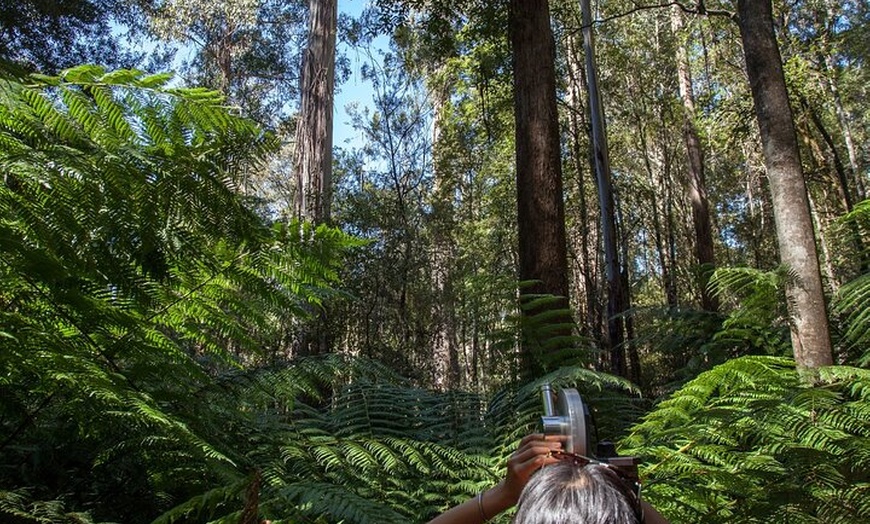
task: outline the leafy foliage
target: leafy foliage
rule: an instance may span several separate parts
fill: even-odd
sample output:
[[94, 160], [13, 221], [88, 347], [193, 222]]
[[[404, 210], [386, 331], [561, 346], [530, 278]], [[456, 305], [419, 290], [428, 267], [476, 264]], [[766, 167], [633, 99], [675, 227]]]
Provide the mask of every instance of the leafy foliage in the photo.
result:
[[[48, 507], [63, 521], [68, 508], [89, 510], [94, 520], [179, 522], [238, 521], [244, 514], [304, 522], [404, 522], [421, 520], [493, 483], [518, 437], [535, 425], [539, 409], [536, 387], [504, 389], [489, 402], [479, 394], [424, 391], [373, 361], [330, 355], [287, 363], [283, 357], [291, 327], [331, 295], [327, 285], [336, 280], [335, 255], [352, 242], [338, 231], [299, 224], [267, 226], [233, 192], [238, 174], [254, 168], [270, 146], [269, 136], [225, 110], [214, 92], [169, 88], [167, 76], [150, 77], [134, 71], [107, 72], [88, 65], [54, 77], [32, 77], [29, 84], [6, 79], [0, 119], [3, 141], [2, 227], [3, 317], [0, 423], [6, 436], [0, 444], [4, 498], [1, 516], [39, 522]], [[582, 383], [611, 397], [626, 384], [579, 367], [561, 369], [548, 379], [558, 384]]]
[[[865, 272], [844, 285], [838, 292], [833, 300], [833, 311], [846, 319], [844, 334], [847, 355], [856, 353], [856, 360], [863, 366], [870, 365], [870, 322], [868, 322], [868, 312], [870, 312], [870, 273]], [[857, 232], [866, 240], [870, 235], [870, 200], [866, 200], [855, 206], [854, 210], [841, 218], [840, 223], [847, 234]], [[866, 267], [868, 253], [864, 252], [856, 254]]]
[[822, 368], [820, 385], [807, 385], [798, 374], [792, 361], [781, 357], [749, 356], [729, 361], [695, 378], [644, 418], [624, 441], [628, 452], [642, 456], [647, 462], [645, 492], [651, 503], [677, 522], [864, 522], [870, 517], [868, 464], [870, 460], [870, 372], [846, 366]]
[[28, 494], [24, 489], [15, 491], [0, 491], [0, 513], [3, 517], [5, 522], [12, 524], [41, 524], [45, 523], [70, 524], [90, 524], [95, 523], [87, 513], [75, 512], [67, 512], [62, 501], [33, 501], [29, 499]]
[[731, 305], [730, 312], [710, 344], [705, 348], [707, 355], [715, 363], [720, 363], [731, 357], [752, 354], [786, 355], [790, 350], [788, 314], [784, 289], [785, 279], [791, 278], [784, 268], [771, 271], [766, 271], [743, 267], [721, 268], [715, 271], [711, 279], [710, 284], [725, 303]]
[[104, 64], [129, 65], [135, 62], [138, 56], [126, 49], [113, 27], [122, 24], [132, 24], [138, 11], [134, 2], [115, 2], [104, 0], [75, 0], [60, 2], [47, 2], [39, 0], [23, 0], [19, 2], [6, 2], [0, 15], [0, 59], [8, 60], [31, 69], [55, 72], [63, 68], [86, 62], [96, 61]]
[[143, 11], [148, 34], [153, 39], [175, 49], [178, 56], [174, 63], [181, 74], [195, 84], [219, 90], [247, 116], [273, 129], [289, 124], [291, 101], [297, 98], [301, 54], [305, 47], [305, 3], [285, 0], [227, 0], [220, 2], [205, 0], [182, 1], [174, 0], [145, 1]]
[[691, 308], [673, 308], [652, 307], [648, 308], [634, 308], [632, 313], [637, 323], [645, 326], [631, 342], [643, 348], [642, 358], [643, 382], [639, 385], [644, 393], [652, 398], [660, 398], [674, 391], [701, 372], [712, 367], [714, 358], [721, 358], [721, 353], [730, 350], [725, 348], [713, 348], [713, 339], [722, 328], [723, 317], [719, 314]]
[[330, 294], [328, 285], [335, 280], [337, 254], [352, 242], [338, 231], [295, 223], [270, 226], [247, 208], [234, 189], [244, 171], [254, 169], [272, 145], [270, 138], [249, 121], [233, 116], [211, 90], [170, 88], [168, 75], [147, 76], [137, 71], [107, 72], [97, 66], [80, 66], [55, 77], [34, 75], [26, 83], [9, 78], [0, 79], [0, 163], [5, 178], [0, 190], [0, 276], [6, 284], [0, 294], [0, 399], [0, 454], [2, 490], [33, 485], [32, 500], [50, 500], [67, 493], [69, 507], [93, 507], [96, 519], [106, 512], [125, 522], [140, 522], [177, 496], [188, 497], [244, 463], [231, 447], [213, 439], [221, 412], [211, 411], [204, 393], [219, 375], [247, 363], [275, 361], [286, 349], [287, 330]]
[[[276, 522], [371, 522], [420, 522], [496, 483], [519, 438], [536, 427], [540, 416], [539, 383], [504, 389], [489, 400], [475, 393], [443, 392], [420, 389], [373, 361], [332, 355], [300, 359], [279, 368], [240, 373], [210, 393], [212, 405], [224, 404], [230, 413], [230, 399], [243, 409], [226, 418], [242, 425], [217, 430], [234, 439], [233, 447], [246, 450], [244, 461], [261, 473], [260, 514]], [[212, 520], [231, 522], [238, 518], [248, 480], [240, 476], [188, 500], [163, 515], [157, 522]], [[579, 367], [563, 369], [541, 380], [594, 392], [625, 386], [621, 381]]]
[[[499, 2], [450, 2], [375, 2], [397, 10], [397, 23], [395, 55], [382, 71], [376, 113], [357, 112], [356, 125], [367, 142], [360, 152], [341, 157], [338, 217], [344, 227], [372, 241], [339, 271], [336, 256], [355, 243], [334, 229], [264, 222], [237, 190], [261, 173], [276, 142], [207, 89], [175, 89], [167, 76], [82, 66], [52, 77], [0, 78], [0, 320], [0, 520], [14, 522], [250, 522], [264, 516], [282, 522], [418, 522], [494, 483], [520, 436], [537, 425], [539, 382], [578, 387], [594, 409], [602, 438], [625, 434], [648, 404], [626, 393], [627, 382], [593, 372], [595, 342], [569, 336], [561, 312], [535, 317], [516, 315], [509, 52], [504, 37], [507, 12]], [[667, 11], [614, 2], [601, 6], [600, 55], [629, 280], [642, 308], [632, 311], [649, 386], [657, 395], [722, 362], [686, 385], [635, 426], [623, 445], [645, 457], [648, 498], [676, 522], [862, 522], [868, 520], [867, 370], [839, 367], [821, 370], [820, 384], [804, 385], [789, 359], [782, 270], [720, 269], [716, 280], [726, 320], [692, 311], [687, 205], [677, 196], [684, 171], [673, 49], [680, 40], [689, 50], [711, 198], [719, 231], [718, 263], [769, 269], [776, 262], [775, 242], [735, 26], [726, 18], [693, 16], [683, 35], [668, 33]], [[784, 7], [781, 28], [790, 83], [802, 86], [831, 135], [825, 141], [799, 124], [820, 230], [841, 209], [830, 179], [836, 150], [866, 142], [866, 6], [850, 3], [796, 2]], [[298, 2], [263, 2], [256, 19], [289, 22], [264, 26], [216, 12], [190, 10], [191, 2], [158, 2], [172, 22], [205, 43], [193, 65], [203, 79], [228, 90], [234, 103], [272, 123], [291, 92], [299, 15]], [[591, 339], [601, 337], [603, 279], [596, 255], [594, 189], [586, 171], [583, 97], [561, 84], [563, 117], [578, 120], [562, 138], [573, 159], [566, 192], [572, 210], [573, 298], [590, 298], [578, 316]], [[356, 294], [335, 310], [344, 349], [391, 363], [335, 355], [287, 361], [298, 327], [336, 293], [329, 287], [340, 280]], [[864, 274], [842, 286], [830, 302], [841, 324], [839, 362], [868, 364], [868, 281]], [[445, 332], [451, 336], [470, 392], [422, 390], [438, 372], [432, 350]], [[576, 3], [556, 4], [562, 78], [580, 55], [567, 43], [577, 27], [566, 14]], [[521, 346], [533, 346], [552, 374], [527, 383], [515, 383]], [[829, 245], [833, 281], [854, 278], [850, 246]], [[657, 315], [666, 264], [679, 281], [679, 308]], [[15, 37], [6, 51], [31, 62], [56, 56]], [[855, 231], [867, 238], [867, 202], [843, 219], [851, 239]], [[105, 16], [80, 20], [103, 32], [82, 54], [104, 49]], [[865, 169], [859, 149], [851, 185], [857, 194]], [[74, 21], [52, 33], [71, 42], [79, 28]], [[533, 297], [519, 307], [546, 305], [553, 297]], [[38, 19], [30, 29], [44, 32], [53, 22]], [[106, 2], [65, 2], [73, 9]]]

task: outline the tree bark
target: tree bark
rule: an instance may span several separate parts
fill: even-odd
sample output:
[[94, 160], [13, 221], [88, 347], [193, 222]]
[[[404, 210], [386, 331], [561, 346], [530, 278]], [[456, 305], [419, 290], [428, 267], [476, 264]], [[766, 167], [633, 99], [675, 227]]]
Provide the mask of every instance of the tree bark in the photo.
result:
[[589, 137], [589, 125], [585, 118], [586, 112], [582, 99], [583, 93], [587, 92], [584, 67], [581, 61], [581, 53], [582, 43], [577, 34], [569, 34], [566, 40], [568, 84], [567, 101], [569, 108], [569, 120], [572, 158], [576, 175], [576, 191], [579, 209], [575, 209], [579, 231], [579, 267], [575, 278], [582, 280], [582, 295], [585, 299], [584, 307], [575, 306], [582, 314], [581, 335], [598, 339], [602, 338], [601, 309], [598, 305], [598, 269], [597, 258], [590, 253], [597, 244], [597, 232], [590, 229], [590, 225], [594, 228], [595, 222], [586, 218], [591, 214], [595, 214], [596, 210], [590, 210], [587, 204], [586, 189], [583, 172], [583, 164], [592, 166], [593, 162], [589, 161], [589, 148], [581, 148], [581, 137]]
[[831, 342], [819, 264], [805, 182], [803, 175], [793, 117], [788, 98], [780, 53], [773, 27], [771, 0], [737, 0], [739, 24], [746, 63], [747, 74], [752, 92], [771, 192], [780, 258], [792, 274], [786, 286], [791, 324], [791, 336], [795, 359], [800, 368], [811, 370], [833, 363]]
[[697, 129], [694, 122], [695, 114], [695, 105], [690, 65], [687, 52], [680, 39], [683, 28], [682, 13], [675, 8], [671, 12], [671, 25], [676, 41], [676, 57], [680, 96], [683, 103], [683, 134], [687, 152], [688, 182], [687, 186], [694, 227], [695, 245], [695, 257], [699, 267], [699, 281], [702, 309], [713, 312], [718, 310], [718, 302], [715, 296], [708, 288], [709, 279], [715, 267], [714, 246], [708, 199], [706, 192], [704, 155]]
[[333, 115], [337, 13], [337, 0], [309, 0], [309, 27], [308, 44], [303, 60], [301, 79], [301, 98], [299, 119], [297, 124], [295, 166], [296, 184], [295, 215], [319, 223], [329, 222], [330, 215], [332, 174]]
[[[309, 0], [309, 25], [308, 44], [304, 55], [301, 76], [301, 95], [299, 119], [297, 123], [295, 151], [295, 166], [296, 187], [294, 213], [297, 218], [306, 219], [318, 224], [330, 222], [332, 174], [333, 112], [337, 19], [337, 0]], [[302, 334], [301, 353], [320, 354], [328, 352], [330, 347], [328, 325], [329, 315], [326, 309], [321, 309], [316, 320], [306, 333]]]
[[581, 0], [581, 4], [591, 128], [592, 128], [592, 145], [594, 153], [594, 167], [599, 198], [599, 208], [601, 216], [601, 231], [605, 257], [605, 274], [608, 290], [607, 312], [608, 320], [608, 347], [611, 359], [611, 372], [625, 377], [627, 369], [625, 355], [623, 314], [628, 310], [621, 272], [616, 233], [615, 209], [605, 123], [598, 85], [598, 77], [594, 52], [594, 43], [591, 20], [591, 10], [589, 0]]
[[[511, 0], [509, 30], [513, 53], [515, 116], [516, 128], [516, 162], [520, 280], [537, 282], [524, 292], [550, 294], [565, 298], [563, 302], [552, 307], [567, 307], [568, 285], [567, 253], [564, 211], [561, 160], [555, 80], [555, 45], [550, 24], [549, 6], [547, 0]], [[545, 370], [540, 355], [529, 354], [529, 348], [523, 348], [523, 370], [533, 376]]]
[[441, 137], [444, 120], [444, 109], [449, 103], [450, 87], [441, 68], [430, 74], [429, 89], [431, 93], [433, 120], [432, 125], [432, 167], [434, 182], [431, 219], [432, 245], [430, 256], [433, 300], [432, 305], [432, 334], [433, 384], [436, 389], [446, 391], [461, 388], [461, 374], [456, 336], [456, 301], [453, 287], [454, 275], [453, 266], [456, 254], [451, 233], [455, 227], [453, 202], [456, 186], [449, 172], [449, 164], [445, 160]]

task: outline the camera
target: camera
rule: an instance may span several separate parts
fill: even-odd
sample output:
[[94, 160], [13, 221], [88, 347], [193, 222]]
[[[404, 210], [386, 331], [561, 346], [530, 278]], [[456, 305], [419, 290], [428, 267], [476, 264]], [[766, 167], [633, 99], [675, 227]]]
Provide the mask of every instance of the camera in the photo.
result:
[[544, 435], [561, 435], [565, 437], [564, 450], [569, 453], [589, 458], [595, 461], [607, 464], [619, 470], [625, 478], [638, 482], [638, 469], [639, 459], [635, 457], [617, 455], [614, 444], [609, 441], [598, 442], [593, 417], [577, 390], [572, 388], [561, 388], [556, 395], [549, 383], [541, 385], [541, 392], [544, 414], [541, 418]]

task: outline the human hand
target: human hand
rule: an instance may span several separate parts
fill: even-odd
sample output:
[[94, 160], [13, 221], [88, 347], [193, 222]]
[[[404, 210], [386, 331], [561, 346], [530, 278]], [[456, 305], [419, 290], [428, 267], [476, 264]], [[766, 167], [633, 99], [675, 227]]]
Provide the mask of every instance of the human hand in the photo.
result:
[[551, 452], [562, 448], [563, 436], [546, 436], [542, 434], [531, 434], [522, 439], [517, 449], [508, 460], [506, 477], [499, 484], [458, 506], [452, 508], [431, 520], [428, 524], [462, 524], [484, 522], [516, 504], [523, 489], [533, 474], [543, 466], [558, 462], [557, 458], [551, 456]]
[[557, 463], [559, 459], [552, 456], [550, 452], [562, 449], [565, 437], [561, 435], [546, 435], [538, 433], [528, 435], [522, 439], [517, 449], [508, 460], [506, 479], [500, 485], [503, 496], [510, 505], [516, 504], [523, 489], [533, 474], [545, 465]]

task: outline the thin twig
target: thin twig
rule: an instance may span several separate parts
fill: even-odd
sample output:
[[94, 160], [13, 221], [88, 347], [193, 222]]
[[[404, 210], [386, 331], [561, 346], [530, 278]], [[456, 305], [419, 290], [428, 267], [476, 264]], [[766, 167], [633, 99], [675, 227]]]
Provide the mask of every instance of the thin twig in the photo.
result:
[[679, 7], [684, 13], [712, 16], [724, 16], [736, 22], [737, 18], [737, 14], [726, 10], [715, 10], [707, 9], [704, 4], [703, 0], [699, 0], [694, 7], [689, 6], [679, 1], [675, 1], [657, 4], [639, 5], [629, 10], [603, 18], [593, 20], [588, 24], [582, 25], [572, 31], [582, 30], [596, 25], [600, 25], [608, 22], [629, 16], [641, 11], [664, 8], [675, 6]]

